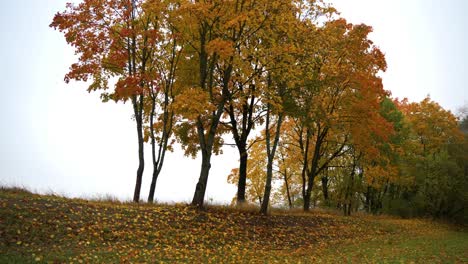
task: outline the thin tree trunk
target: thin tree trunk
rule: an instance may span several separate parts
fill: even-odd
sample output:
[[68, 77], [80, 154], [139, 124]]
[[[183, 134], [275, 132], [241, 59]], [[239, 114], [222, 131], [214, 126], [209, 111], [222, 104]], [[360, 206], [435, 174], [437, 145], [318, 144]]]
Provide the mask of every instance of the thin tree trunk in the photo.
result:
[[304, 164], [303, 167], [303, 169], [301, 173], [302, 183], [302, 191], [303, 205], [304, 207], [304, 203], [306, 199], [305, 196], [306, 198], [306, 184], [307, 186], [306, 177], [306, 168], [307, 164]]
[[287, 195], [288, 203], [290, 210], [293, 206], [292, 205], [292, 200], [290, 194], [288, 179], [287, 174], [286, 168], [283, 175], [284, 177], [285, 184]]
[[142, 182], [142, 178], [144, 169], [144, 147], [143, 128], [142, 111], [143, 103], [143, 99], [141, 95], [138, 102], [135, 103], [140, 105], [139, 106], [135, 105], [134, 107], [137, 126], [138, 144], [138, 149], [139, 165], [137, 171], [136, 183], [135, 186], [133, 200], [135, 202], [139, 202]]
[[303, 167], [301, 172], [302, 184], [302, 191], [303, 205], [305, 209], [305, 207], [306, 195], [307, 177], [306, 179], [308, 166], [308, 161], [309, 139], [309, 129], [306, 129], [306, 141], [304, 146], [303, 139], [303, 128], [301, 127], [299, 135], [299, 141], [300, 147], [303, 153]]
[[[156, 97], [153, 94], [152, 111], [150, 118], [150, 126], [151, 140], [152, 152], [153, 172], [148, 199], [150, 203], [154, 201], [154, 197], [157, 179], [162, 169], [169, 139], [172, 133], [173, 119], [174, 117], [172, 111], [170, 114], [169, 105], [169, 97], [168, 92], [165, 92], [164, 104], [163, 111], [163, 129], [161, 137], [158, 148], [158, 153], [156, 156], [156, 146], [154, 128], [153, 126], [154, 124], [153, 120], [155, 108], [155, 101]], [[166, 89], [171, 89], [169, 83], [169, 87]]]
[[[135, 202], [139, 202], [141, 189], [142, 179], [144, 168], [144, 151], [143, 128], [143, 92], [139, 95], [132, 95], [132, 102], [137, 125], [138, 145], [138, 149], [139, 165], [137, 171], [136, 183], [135, 186], [133, 200]], [[136, 59], [137, 55], [136, 50], [136, 37], [134, 34], [127, 43], [129, 45], [128, 50], [129, 51], [128, 56], [129, 56], [128, 61], [129, 75], [135, 75], [137, 71]], [[136, 19], [135, 0], [132, 0], [132, 9], [131, 18], [132, 22], [130, 26], [133, 31], [134, 27], [133, 23]], [[145, 69], [144, 63], [142, 66], [143, 73]]]
[[[268, 208], [271, 189], [272, 171], [272, 160], [270, 150], [270, 121], [271, 107], [269, 103], [267, 103], [266, 124], [265, 135], [266, 139], [267, 157], [267, 167], [266, 182], [264, 192], [264, 196], [261, 205], [260, 213], [266, 215], [267, 213]], [[270, 79], [268, 78], [269, 79], [268, 83], [270, 83]]]
[[148, 202], [151, 202], [150, 203], [154, 201], [154, 197], [156, 185], [157, 180], [161, 172], [165, 157], [165, 156], [167, 149], [168, 141], [171, 135], [172, 125], [172, 118], [174, 117], [170, 116], [171, 120], [167, 126], [169, 126], [169, 131], [163, 132], [162, 139], [161, 137], [162, 142], [160, 142], [159, 147], [157, 158], [156, 157], [155, 151], [155, 147], [156, 146], [152, 145], [153, 157], [153, 172], [149, 195], [148, 198]]
[[273, 161], [269, 156], [267, 166], [267, 174], [265, 187], [263, 201], [261, 205], [261, 208], [260, 213], [264, 215], [266, 215], [268, 211], [269, 202], [270, 198], [271, 190], [271, 186], [273, 170]]
[[174, 114], [170, 109], [170, 104], [174, 103], [173, 89], [173, 85], [175, 78], [176, 69], [181, 51], [177, 52], [177, 42], [174, 37], [172, 45], [169, 74], [165, 80], [164, 87], [163, 118], [163, 125], [162, 135], [159, 144], [158, 156], [156, 158], [156, 146], [154, 128], [154, 119], [156, 104], [156, 95], [152, 86], [150, 91], [152, 102], [152, 106], [150, 118], [150, 127], [152, 151], [153, 172], [149, 195], [148, 196], [148, 202], [152, 203], [154, 201], [154, 197], [157, 179], [162, 169], [169, 140], [172, 134]]
[[150, 117], [150, 125], [151, 143], [152, 159], [153, 167], [153, 171], [152, 180], [150, 185], [150, 189], [148, 197], [148, 202], [151, 203], [154, 201], [154, 196], [157, 178], [159, 173], [157, 169], [156, 152], [156, 146], [154, 128], [154, 119], [156, 103], [156, 97], [153, 93], [151, 100], [152, 98], [152, 105]]
[[271, 191], [271, 185], [273, 173], [273, 163], [276, 150], [279, 140], [280, 132], [283, 119], [283, 113], [278, 113], [278, 119], [276, 125], [275, 137], [272, 146], [269, 138], [271, 137], [269, 129], [270, 123], [271, 107], [269, 103], [267, 107], [266, 126], [266, 143], [268, 163], [267, 164], [267, 174], [264, 195], [263, 200], [260, 211], [261, 214], [266, 215], [268, 211], [270, 197]]
[[155, 190], [156, 186], [156, 182], [159, 175], [159, 171], [158, 170], [154, 168], [153, 172], [152, 179], [150, 186], [150, 191], [148, 197], [148, 203], [153, 203], [154, 201]]

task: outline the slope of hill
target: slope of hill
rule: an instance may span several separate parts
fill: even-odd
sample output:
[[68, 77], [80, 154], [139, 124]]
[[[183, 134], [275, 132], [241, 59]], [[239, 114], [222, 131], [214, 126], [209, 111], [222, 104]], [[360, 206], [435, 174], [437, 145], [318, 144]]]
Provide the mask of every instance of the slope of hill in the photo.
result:
[[0, 263], [28, 263], [32, 262], [55, 263], [160, 263], [277, 263], [357, 262], [431, 262], [468, 263], [468, 233], [445, 224], [421, 220], [405, 220], [387, 217], [356, 216], [346, 217], [324, 212], [296, 213], [275, 212], [269, 216], [262, 216], [257, 213], [220, 207], [210, 207], [202, 211], [183, 205], [156, 205], [91, 201], [33, 194], [23, 190], [3, 187], [0, 191]]

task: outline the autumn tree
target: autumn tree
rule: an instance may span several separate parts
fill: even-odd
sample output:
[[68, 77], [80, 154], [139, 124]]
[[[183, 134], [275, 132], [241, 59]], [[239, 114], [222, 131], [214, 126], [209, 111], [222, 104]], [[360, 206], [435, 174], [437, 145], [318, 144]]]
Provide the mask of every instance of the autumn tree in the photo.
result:
[[[350, 126], [338, 133], [348, 133], [349, 140], [345, 147], [347, 151], [330, 161], [318, 180], [322, 186], [323, 204], [342, 208], [345, 215], [350, 215], [352, 211], [363, 206], [368, 210], [374, 212], [381, 209], [383, 199], [395, 192], [395, 186], [403, 183], [398, 167], [401, 155], [407, 129], [403, 122], [403, 115], [389, 98], [384, 98], [379, 105], [379, 116], [385, 120], [380, 120], [375, 117], [369, 122], [359, 122], [359, 126], [363, 126], [367, 133], [354, 133]], [[325, 155], [332, 155], [325, 148]], [[380, 131], [378, 133], [371, 131]]]
[[[185, 78], [185, 90], [180, 96], [180, 102], [178, 106], [187, 122], [180, 126], [179, 138], [186, 148], [186, 154], [193, 154], [200, 150], [202, 158], [200, 174], [192, 202], [193, 205], [202, 207], [211, 165], [210, 161], [212, 154], [220, 148], [221, 139], [219, 137], [220, 132], [218, 128], [228, 100], [232, 97], [233, 89], [233, 74], [234, 70], [242, 59], [241, 52], [247, 41], [248, 36], [254, 29], [247, 26], [247, 10], [252, 10], [256, 1], [247, 2], [243, 1], [217, 1], [195, 2], [185, 1], [181, 7], [181, 15], [184, 19], [184, 26], [177, 29], [181, 34], [188, 47], [184, 63], [188, 69], [196, 67], [196, 71], [187, 70], [195, 76]], [[199, 98], [199, 104], [193, 104], [193, 98]]]
[[[245, 199], [245, 185], [247, 177], [246, 171], [248, 159], [247, 142], [250, 134], [255, 126], [264, 122], [264, 113], [265, 107], [262, 108], [263, 97], [267, 94], [263, 91], [267, 85], [266, 78], [273, 68], [278, 68], [278, 58], [275, 54], [284, 52], [289, 53], [288, 49], [282, 50], [285, 46], [282, 40], [287, 36], [293, 40], [291, 33], [294, 29], [295, 17], [300, 11], [301, 7], [296, 5], [306, 4], [299, 1], [287, 1], [283, 0], [267, 1], [257, 1], [236, 1], [236, 8], [232, 18], [228, 23], [233, 27], [243, 28], [244, 37], [235, 48], [239, 60], [233, 69], [232, 91], [229, 95], [226, 107], [226, 113], [228, 117], [228, 121], [224, 123], [230, 130], [239, 153], [239, 178], [237, 196], [237, 202], [242, 203]], [[310, 5], [315, 7], [315, 1], [311, 1]]]
[[[133, 112], [136, 123], [138, 142], [138, 152], [139, 162], [133, 199], [137, 203], [140, 199], [140, 193], [144, 168], [144, 106], [148, 91], [154, 91], [154, 82], [157, 77], [157, 73], [153, 72], [155, 55], [160, 35], [159, 22], [157, 18], [147, 13], [143, 5], [144, 1], [134, 0], [119, 1], [113, 0], [104, 1], [92, 0], [86, 0], [76, 5], [68, 3], [65, 11], [56, 14], [50, 26], [64, 33], [67, 42], [74, 47], [79, 60], [70, 66], [70, 72], [64, 77], [67, 84], [70, 80], [83, 81], [91, 81], [88, 91], [104, 90], [101, 95], [103, 101], [112, 100], [125, 102], [130, 100], [133, 107]], [[109, 87], [109, 82], [115, 83], [113, 91], [106, 91]]]
[[231, 28], [237, 28], [242, 29], [243, 37], [235, 47], [236, 59], [236, 64], [233, 69], [232, 90], [229, 95], [225, 109], [228, 121], [222, 123], [230, 129], [239, 154], [237, 204], [242, 204], [246, 199], [246, 190], [248, 155], [248, 143], [249, 136], [257, 123], [261, 120], [262, 112], [259, 110], [262, 85], [260, 80], [265, 70], [264, 60], [265, 54], [261, 47], [262, 40], [269, 32], [266, 31], [267, 26], [270, 22], [271, 16], [267, 13], [264, 1], [237, 1], [235, 10], [229, 23]]
[[263, 39], [265, 50], [269, 51], [266, 59], [269, 63], [265, 75], [262, 99], [262, 106], [265, 113], [265, 144], [267, 157], [265, 186], [262, 204], [260, 210], [261, 214], [267, 214], [271, 195], [273, 175], [273, 168], [276, 152], [279, 142], [282, 123], [290, 110], [291, 100], [290, 91], [296, 80], [293, 74], [296, 69], [296, 55], [297, 49], [294, 42], [297, 36], [296, 27], [298, 21], [296, 16], [299, 12], [298, 8], [290, 3], [279, 3], [278, 9], [272, 9], [268, 10], [271, 16], [275, 16], [275, 20], [270, 26], [270, 38]]
[[380, 105], [380, 115], [391, 125], [391, 129], [382, 127], [378, 130], [388, 130], [386, 137], [377, 137], [371, 134], [367, 142], [374, 147], [370, 148], [365, 144], [357, 145], [356, 147], [360, 153], [359, 165], [360, 164], [362, 192], [365, 198], [364, 207], [368, 212], [376, 212], [382, 208], [384, 199], [388, 196], [393, 196], [397, 186], [404, 183], [405, 180], [402, 172], [399, 167], [402, 159], [404, 159], [403, 154], [406, 152], [405, 145], [408, 135], [408, 126], [404, 119], [403, 113], [399, 110], [395, 104], [390, 98], [385, 97]]
[[320, 173], [324, 172], [332, 160], [344, 154], [349, 150], [348, 145], [351, 138], [355, 141], [367, 139], [370, 133], [377, 132], [370, 124], [385, 121], [378, 116], [379, 102], [385, 94], [381, 81], [377, 74], [386, 68], [385, 59], [380, 51], [367, 37], [372, 29], [365, 25], [352, 25], [342, 19], [329, 21], [314, 34], [313, 30], [308, 36], [314, 36], [314, 43], [310, 43], [304, 51], [303, 55], [312, 58], [303, 68], [303, 83], [296, 88], [296, 104], [299, 110], [295, 116], [298, 126], [296, 130], [298, 143], [304, 165], [302, 175], [303, 183], [304, 210], [309, 210], [311, 195], [315, 179]]
[[401, 153], [403, 152], [402, 146], [404, 143], [406, 127], [402, 121], [403, 115], [397, 108], [389, 98], [384, 98], [380, 104], [379, 116], [384, 119], [379, 122], [375, 118], [364, 127], [369, 131], [379, 131], [379, 133], [373, 132], [365, 134], [365, 138], [355, 140], [356, 137], [362, 135], [361, 133], [354, 134], [350, 134], [350, 140], [347, 146], [349, 150], [346, 154], [333, 164], [339, 166], [339, 170], [343, 170], [341, 177], [334, 177], [340, 187], [339, 201], [339, 205], [343, 207], [343, 211], [345, 215], [350, 215], [353, 208], [358, 208], [362, 200], [365, 209], [374, 213], [381, 209], [384, 197], [390, 193], [395, 184], [400, 184], [401, 174], [398, 168]]
[[176, 84], [176, 75], [180, 59], [183, 49], [182, 41], [175, 29], [178, 21], [176, 17], [177, 11], [176, 1], [162, 1], [150, 0], [145, 3], [146, 17], [142, 18], [148, 22], [147, 26], [151, 26], [159, 32], [158, 44], [154, 43], [155, 52], [151, 52], [151, 58], [152, 62], [149, 69], [153, 74], [153, 81], [148, 84], [148, 95], [146, 99], [145, 117], [148, 119], [149, 123], [146, 133], [146, 138], [150, 140], [152, 157], [153, 173], [148, 198], [148, 202], [153, 202], [155, 193], [156, 183], [161, 172], [165, 157], [166, 151], [172, 149], [172, 141], [170, 141], [173, 131], [173, 126], [176, 121], [176, 118], [173, 106], [177, 93]]

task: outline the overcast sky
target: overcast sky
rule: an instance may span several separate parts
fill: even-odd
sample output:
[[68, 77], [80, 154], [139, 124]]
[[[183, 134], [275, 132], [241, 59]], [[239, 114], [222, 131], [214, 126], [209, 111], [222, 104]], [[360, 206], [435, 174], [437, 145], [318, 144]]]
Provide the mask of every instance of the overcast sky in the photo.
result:
[[[63, 78], [74, 58], [73, 51], [66, 43], [62, 35], [48, 27], [55, 13], [64, 9], [66, 0], [16, 0], [3, 2], [0, 11], [0, 59], [0, 87], [3, 101], [0, 105], [0, 184], [23, 186], [39, 192], [54, 192], [74, 197], [91, 197], [108, 194], [124, 199], [130, 199], [133, 193], [137, 164], [136, 128], [131, 120], [131, 104], [101, 103], [97, 94], [87, 94], [85, 85], [79, 83], [65, 84]], [[453, 111], [467, 102], [468, 20], [464, 13], [468, 10], [468, 1], [462, 0], [381, 0], [331, 0], [344, 17], [353, 23], [365, 23], [374, 27], [371, 39], [386, 55], [388, 70], [383, 76], [385, 89], [390, 90], [395, 97], [407, 97], [412, 101], [418, 101], [429, 95], [444, 107]], [[176, 201], [187, 202], [191, 200], [198, 177], [200, 162], [183, 156], [179, 150], [168, 156], [156, 188], [156, 198], [160, 201]], [[236, 149], [226, 147], [222, 156], [213, 158], [206, 198], [225, 203], [230, 202], [235, 193], [235, 188], [226, 183], [226, 178], [232, 168], [237, 165]], [[148, 154], [141, 197], [146, 199], [152, 170]], [[149, 145], [146, 150], [149, 155]]]

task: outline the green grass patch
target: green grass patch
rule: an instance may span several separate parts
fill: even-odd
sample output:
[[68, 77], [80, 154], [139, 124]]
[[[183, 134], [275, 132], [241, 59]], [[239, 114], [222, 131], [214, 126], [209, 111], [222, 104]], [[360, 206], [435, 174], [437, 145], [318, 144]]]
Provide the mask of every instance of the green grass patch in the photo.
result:
[[333, 248], [328, 249], [322, 256], [322, 262], [359, 263], [455, 263], [468, 263], [468, 234], [465, 232], [445, 231], [445, 232], [438, 231], [434, 234], [420, 234], [416, 236], [402, 235], [385, 237], [362, 243], [343, 244]]

